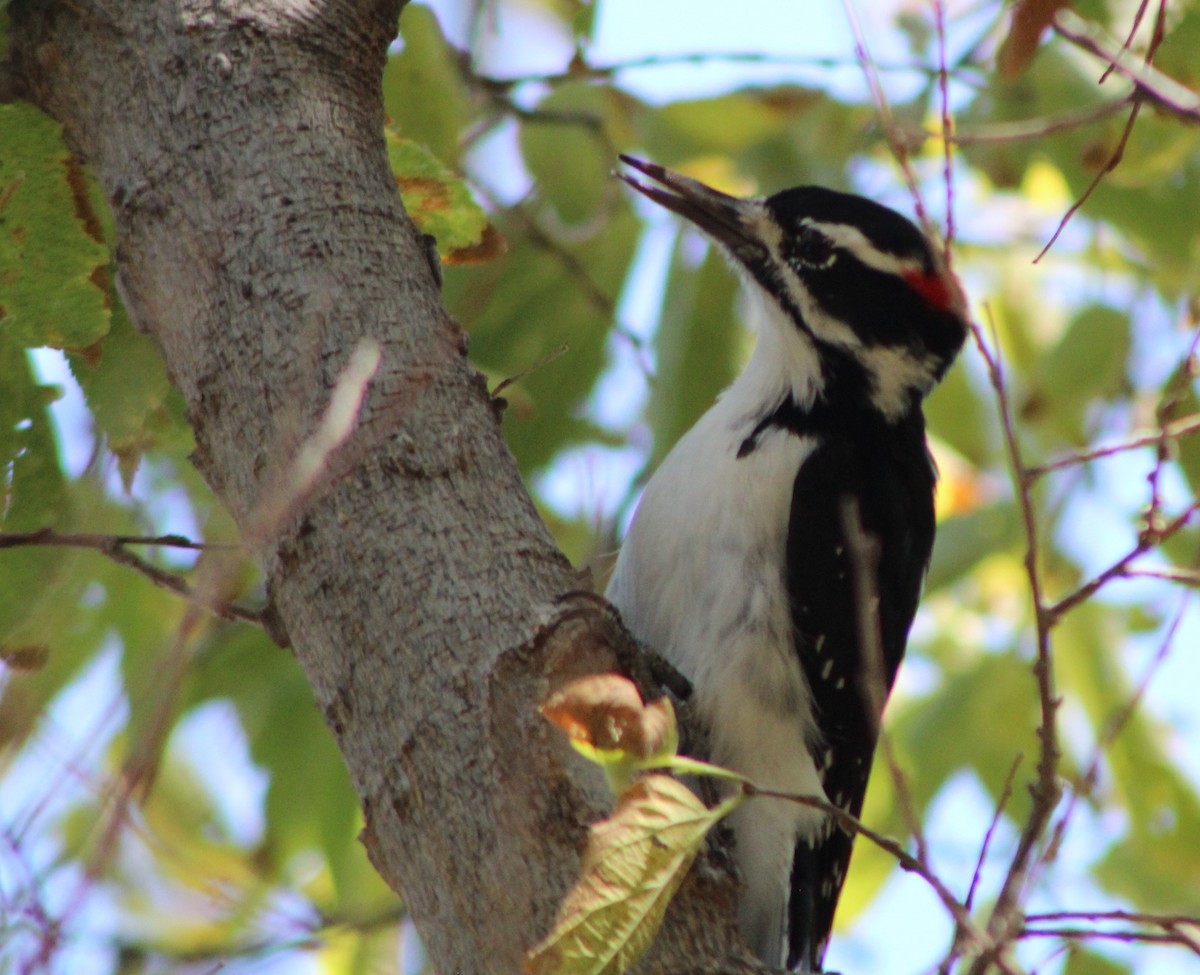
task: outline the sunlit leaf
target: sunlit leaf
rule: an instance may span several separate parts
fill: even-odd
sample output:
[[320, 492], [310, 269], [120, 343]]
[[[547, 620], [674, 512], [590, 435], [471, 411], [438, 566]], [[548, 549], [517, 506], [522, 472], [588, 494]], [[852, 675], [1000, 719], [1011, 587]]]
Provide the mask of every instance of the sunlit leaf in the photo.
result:
[[389, 159], [407, 211], [419, 230], [436, 238], [440, 258], [448, 263], [469, 263], [473, 259], [486, 259], [501, 254], [504, 248], [497, 231], [490, 230], [497, 240], [485, 247], [485, 235], [490, 229], [487, 216], [475, 201], [466, 183], [418, 143], [390, 132], [386, 133]]
[[606, 363], [605, 349], [616, 313], [616, 295], [633, 256], [638, 226], [630, 212], [616, 213], [601, 234], [579, 241], [536, 244], [506, 224], [501, 228], [512, 246], [504, 258], [468, 269], [447, 268], [445, 287], [446, 303], [470, 333], [472, 359], [494, 376], [521, 378], [502, 393], [510, 404], [504, 416], [505, 435], [527, 477], [542, 467], [566, 446], [605, 436], [580, 411]]
[[638, 769], [660, 766], [675, 756], [678, 748], [678, 731], [671, 703], [665, 696], [646, 704], [632, 681], [617, 674], [596, 674], [575, 679], [554, 691], [541, 706], [541, 713], [568, 735], [573, 747], [604, 768], [611, 790], [618, 795], [625, 792]]
[[592, 827], [583, 860], [581, 879], [567, 895], [551, 933], [528, 954], [524, 968], [526, 975], [620, 975], [642, 955], [658, 930], [669, 901], [685, 877], [709, 830], [741, 800], [741, 794], [709, 810], [690, 789], [669, 776], [653, 775], [640, 779], [620, 797], [612, 815]]
[[931, 432], [951, 446], [966, 459], [979, 466], [987, 465], [994, 456], [999, 431], [995, 424], [990, 405], [972, 381], [965, 366], [961, 365], [950, 370], [925, 403], [924, 410]]

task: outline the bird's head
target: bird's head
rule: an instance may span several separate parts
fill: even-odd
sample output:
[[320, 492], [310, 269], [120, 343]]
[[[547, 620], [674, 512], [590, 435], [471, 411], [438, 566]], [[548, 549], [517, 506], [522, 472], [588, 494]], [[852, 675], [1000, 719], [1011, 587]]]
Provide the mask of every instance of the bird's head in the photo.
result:
[[814, 396], [829, 403], [875, 410], [895, 420], [915, 409], [948, 368], [965, 341], [969, 329], [964, 293], [932, 242], [912, 222], [891, 209], [866, 198], [813, 186], [796, 187], [767, 197], [735, 198], [656, 164], [621, 155], [622, 162], [654, 182], [648, 184], [622, 172], [621, 178], [643, 195], [696, 225], [723, 249], [773, 311], [768, 320], [799, 335], [809, 361]]

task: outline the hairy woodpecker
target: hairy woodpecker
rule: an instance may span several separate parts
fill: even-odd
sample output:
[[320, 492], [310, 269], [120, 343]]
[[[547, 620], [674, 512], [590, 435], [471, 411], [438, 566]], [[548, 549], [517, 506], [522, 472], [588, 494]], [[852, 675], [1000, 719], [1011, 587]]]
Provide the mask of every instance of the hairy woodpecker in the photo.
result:
[[[712, 760], [744, 773], [760, 786], [826, 798], [857, 817], [861, 809], [883, 707], [905, 649], [933, 545], [936, 470], [927, 448], [921, 403], [958, 354], [969, 329], [962, 290], [926, 236], [906, 218], [869, 199], [808, 185], [763, 198], [734, 198], [658, 165], [623, 156], [621, 161], [653, 182], [620, 176], [640, 193], [696, 225], [722, 248], [745, 281], [758, 342], [745, 371], [672, 449], [644, 491], [606, 593], [637, 637], [665, 656], [693, 682], [693, 700], [709, 737]], [[744, 938], [764, 963], [819, 973], [851, 852], [852, 838], [818, 810], [769, 798], [741, 806], [730, 818], [742, 888], [738, 917]], [[875, 557], [853, 561], [865, 546]]]

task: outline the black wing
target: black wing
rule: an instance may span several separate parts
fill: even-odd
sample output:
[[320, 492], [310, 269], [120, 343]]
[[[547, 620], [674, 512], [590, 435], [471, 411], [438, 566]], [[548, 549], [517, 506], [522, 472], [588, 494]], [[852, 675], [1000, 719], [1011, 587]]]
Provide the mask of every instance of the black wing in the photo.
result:
[[[881, 707], [893, 684], [917, 605], [933, 544], [935, 471], [926, 446], [923, 417], [917, 412], [897, 426], [886, 426], [881, 419], [826, 428], [817, 433], [818, 445], [802, 466], [794, 485], [787, 544], [787, 575], [797, 651], [810, 687], [822, 739], [816, 746], [817, 765], [828, 799], [857, 817], [861, 809], [877, 738]], [[789, 911], [789, 968], [801, 962], [811, 971], [819, 971], [851, 853], [852, 837], [832, 824], [827, 834], [810, 842], [801, 840], [795, 853]], [[844, 529], [844, 500], [854, 501], [861, 526], [878, 544], [876, 587], [882, 661], [865, 661], [861, 647], [852, 562]], [[864, 674], [874, 678], [875, 688], [865, 686]]]

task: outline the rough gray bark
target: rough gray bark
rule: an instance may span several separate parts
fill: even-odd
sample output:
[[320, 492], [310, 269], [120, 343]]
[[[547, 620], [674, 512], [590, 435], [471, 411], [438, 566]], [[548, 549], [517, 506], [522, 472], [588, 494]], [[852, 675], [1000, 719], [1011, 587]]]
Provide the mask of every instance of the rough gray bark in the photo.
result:
[[[464, 336], [444, 310], [417, 234], [402, 209], [384, 153], [379, 78], [400, 0], [141, 0], [20, 1], [13, 5], [10, 62], [0, 89], [31, 99], [60, 120], [74, 149], [90, 163], [112, 206], [118, 235], [119, 284], [137, 326], [156, 336], [173, 379], [185, 397], [198, 442], [197, 465], [245, 531], [278, 485], [278, 474], [316, 423], [343, 366], [361, 338], [378, 341], [384, 354], [352, 439], [334, 455], [322, 487], [263, 544], [260, 554], [275, 607], [344, 755], [366, 811], [368, 851], [383, 876], [406, 899], [438, 972], [517, 972], [524, 951], [544, 933], [577, 867], [586, 825], [608, 806], [592, 775], [536, 713], [552, 665], [584, 673], [613, 667], [611, 650], [582, 627], [581, 638], [551, 644], [537, 638], [549, 604], [579, 583], [535, 512], [499, 432], [496, 409], [465, 355]], [[681, 892], [647, 970], [741, 971], [731, 959], [729, 879], [701, 870]]]

